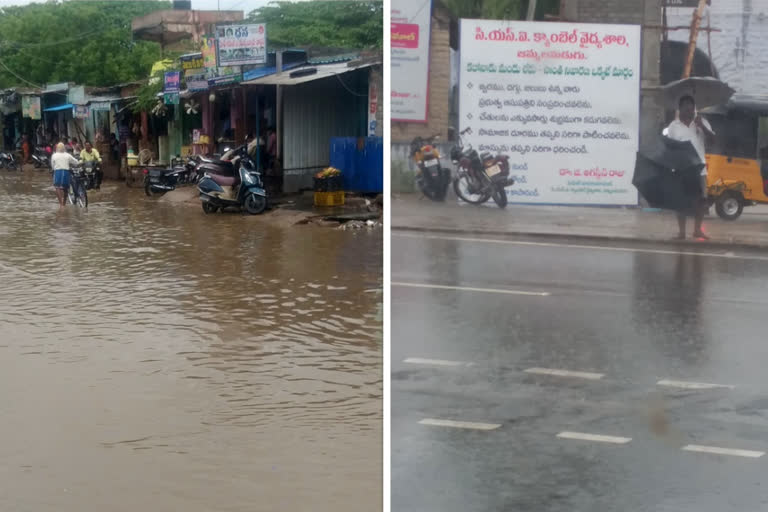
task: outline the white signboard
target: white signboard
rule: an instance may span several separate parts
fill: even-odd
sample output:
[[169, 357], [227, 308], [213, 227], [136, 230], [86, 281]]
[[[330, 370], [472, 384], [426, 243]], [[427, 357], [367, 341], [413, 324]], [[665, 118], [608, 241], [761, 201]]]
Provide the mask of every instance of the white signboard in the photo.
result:
[[641, 34], [639, 26], [617, 25], [479, 20], [461, 20], [460, 128], [471, 128], [464, 140], [480, 152], [501, 153], [510, 157], [511, 174], [517, 183], [507, 188], [509, 202], [567, 204], [636, 205], [638, 192], [631, 183], [638, 144]]
[[226, 67], [266, 63], [266, 24], [253, 24], [251, 25], [240, 25], [218, 26], [216, 30], [217, 40], [217, 63], [220, 68]]
[[390, 104], [392, 121], [419, 122], [427, 122], [430, 30], [431, 8], [431, 0], [422, 1], [404, 0], [391, 0], [391, 97]]

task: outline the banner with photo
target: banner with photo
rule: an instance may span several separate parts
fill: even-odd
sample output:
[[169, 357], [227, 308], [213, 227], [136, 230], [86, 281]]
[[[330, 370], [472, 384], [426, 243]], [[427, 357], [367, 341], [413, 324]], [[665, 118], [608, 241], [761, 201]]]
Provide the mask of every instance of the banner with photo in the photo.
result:
[[266, 24], [251, 24], [249, 25], [233, 25], [217, 27], [216, 34], [217, 61], [218, 67], [237, 66], [266, 63]]
[[22, 96], [22, 116], [34, 120], [41, 120], [41, 104], [40, 97], [36, 96]]

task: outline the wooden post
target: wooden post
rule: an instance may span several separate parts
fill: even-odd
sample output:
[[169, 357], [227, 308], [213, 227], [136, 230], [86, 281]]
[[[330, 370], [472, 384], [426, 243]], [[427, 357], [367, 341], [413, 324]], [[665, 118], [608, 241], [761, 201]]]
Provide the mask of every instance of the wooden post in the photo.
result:
[[701, 21], [703, 17], [704, 10], [707, 6], [708, 0], [700, 0], [697, 8], [694, 12], [690, 32], [689, 45], [682, 78], [689, 78], [692, 70], [693, 61], [695, 53], [698, 34], [700, 29]]

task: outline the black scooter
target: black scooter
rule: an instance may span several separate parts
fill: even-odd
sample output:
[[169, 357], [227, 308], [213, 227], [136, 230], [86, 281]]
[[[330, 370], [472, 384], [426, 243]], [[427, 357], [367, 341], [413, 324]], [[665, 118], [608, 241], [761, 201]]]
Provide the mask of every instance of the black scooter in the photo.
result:
[[203, 171], [203, 176], [198, 184], [199, 196], [202, 202], [202, 207], [205, 213], [211, 213], [230, 207], [242, 208], [250, 214], [256, 215], [264, 212], [268, 204], [268, 199], [263, 183], [261, 174], [257, 169], [255, 163], [248, 154], [246, 144], [234, 150], [225, 152], [224, 158], [233, 157], [232, 161], [200, 158], [197, 169]]
[[182, 163], [180, 159], [174, 158], [172, 162], [172, 168], [168, 169], [144, 169], [144, 184], [145, 194], [150, 197], [154, 195], [161, 195], [167, 192], [175, 189], [178, 185], [196, 182], [198, 175], [196, 171], [197, 163], [194, 159], [188, 159], [186, 163]]

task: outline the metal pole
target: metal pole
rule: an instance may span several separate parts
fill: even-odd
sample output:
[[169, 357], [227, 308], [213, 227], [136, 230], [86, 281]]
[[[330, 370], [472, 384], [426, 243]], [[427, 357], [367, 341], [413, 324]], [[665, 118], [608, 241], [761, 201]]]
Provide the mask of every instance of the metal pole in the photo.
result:
[[532, 21], [534, 20], [535, 12], [537, 4], [537, 0], [529, 0], [527, 13], [526, 20], [528, 21]]
[[[282, 156], [282, 137], [283, 133], [282, 122], [282, 90], [279, 84], [276, 87], [276, 156], [279, 161]], [[278, 50], [276, 54], [276, 62], [277, 74], [280, 75], [283, 70], [283, 54], [282, 50]]]
[[707, 0], [700, 0], [697, 8], [694, 12], [691, 26], [688, 50], [683, 73], [682, 78], [689, 78], [692, 70], [693, 61], [695, 53], [697, 39], [703, 14], [708, 2]]

